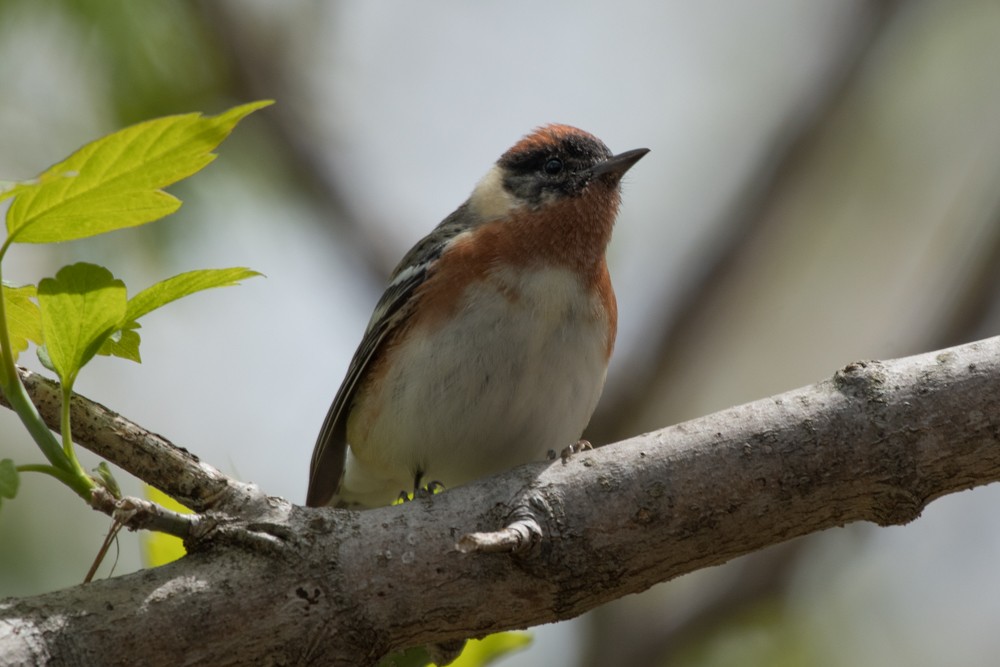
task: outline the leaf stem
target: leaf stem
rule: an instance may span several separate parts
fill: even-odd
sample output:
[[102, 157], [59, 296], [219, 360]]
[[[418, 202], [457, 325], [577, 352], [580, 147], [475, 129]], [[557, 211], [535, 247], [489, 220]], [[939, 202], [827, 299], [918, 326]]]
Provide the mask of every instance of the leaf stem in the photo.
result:
[[[0, 292], [0, 388], [14, 410], [18, 415], [28, 432], [55, 469], [59, 470], [63, 475], [53, 475], [65, 483], [89, 503], [91, 490], [96, 483], [83, 470], [72, 451], [71, 442], [68, 456], [53, 433], [45, 424], [23, 386], [14, 363], [7, 323], [4, 299]], [[0, 259], [8, 246], [6, 242], [0, 249]], [[64, 409], [68, 411], [68, 402], [64, 391]], [[2, 274], [0, 274], [0, 284], [2, 284]]]
[[15, 467], [20, 472], [35, 472], [49, 475], [57, 479], [68, 486], [74, 487], [74, 482], [75, 476], [61, 469], [51, 465], [45, 464], [22, 464]]
[[76, 474], [84, 477], [90, 480], [90, 477], [83, 468], [76, 457], [73, 444], [71, 422], [71, 403], [73, 394], [71, 385], [67, 384], [61, 385], [62, 392], [62, 399], [60, 409], [60, 427], [63, 444], [63, 453], [66, 458], [71, 464]]

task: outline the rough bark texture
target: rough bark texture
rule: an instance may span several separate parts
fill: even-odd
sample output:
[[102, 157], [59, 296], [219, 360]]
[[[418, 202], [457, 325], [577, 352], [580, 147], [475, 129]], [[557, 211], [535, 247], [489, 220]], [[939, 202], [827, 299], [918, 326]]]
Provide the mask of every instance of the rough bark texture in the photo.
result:
[[[861, 519], [885, 525], [909, 522], [937, 496], [1000, 480], [1000, 337], [891, 362], [858, 362], [845, 367], [829, 380], [574, 456], [568, 463], [535, 464], [427, 499], [362, 513], [294, 507], [279, 498], [246, 505], [247, 516], [216, 517], [219, 528], [189, 542], [193, 554], [171, 565], [32, 598], [0, 602], [0, 655], [14, 664], [370, 664], [388, 650], [565, 619], [654, 584], [801, 535]], [[520, 553], [459, 553], [455, 544], [467, 533], [499, 530], [515, 520], [537, 523], [541, 536]]]

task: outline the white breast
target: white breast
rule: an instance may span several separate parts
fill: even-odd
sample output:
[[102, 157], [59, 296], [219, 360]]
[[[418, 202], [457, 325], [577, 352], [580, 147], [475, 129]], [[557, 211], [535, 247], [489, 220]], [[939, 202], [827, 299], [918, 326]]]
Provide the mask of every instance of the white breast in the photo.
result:
[[605, 312], [572, 272], [564, 269], [527, 270], [494, 273], [495, 280], [476, 283], [463, 297], [459, 316], [432, 335], [412, 336], [398, 349], [379, 395], [370, 397], [371, 405], [356, 405], [356, 414], [375, 407], [379, 416], [366, 433], [352, 420], [347, 424], [351, 448], [340, 496], [343, 500], [371, 505], [388, 503], [404, 490], [411, 490], [415, 471], [423, 471], [425, 482], [440, 481], [448, 488], [531, 461], [543, 460], [548, 449], [559, 450], [579, 439], [598, 401], [605, 379], [608, 324]]

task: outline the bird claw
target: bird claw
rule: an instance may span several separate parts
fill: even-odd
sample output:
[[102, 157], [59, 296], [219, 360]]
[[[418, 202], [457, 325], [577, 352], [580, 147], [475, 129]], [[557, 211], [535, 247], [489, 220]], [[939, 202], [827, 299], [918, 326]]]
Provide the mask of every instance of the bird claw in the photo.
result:
[[424, 485], [416, 484], [412, 493], [401, 490], [396, 503], [403, 503], [418, 499], [428, 498], [445, 489], [445, 485], [439, 481], [432, 481]]
[[547, 456], [550, 461], [559, 457], [564, 465], [571, 459], [573, 455], [588, 450], [594, 449], [589, 441], [582, 439], [564, 448], [557, 455], [556, 451], [551, 449], [547, 451]]
[[418, 497], [423, 498], [430, 497], [437, 493], [441, 492], [445, 489], [445, 485], [439, 481], [434, 480], [423, 486], [419, 487], [414, 490], [414, 498]]

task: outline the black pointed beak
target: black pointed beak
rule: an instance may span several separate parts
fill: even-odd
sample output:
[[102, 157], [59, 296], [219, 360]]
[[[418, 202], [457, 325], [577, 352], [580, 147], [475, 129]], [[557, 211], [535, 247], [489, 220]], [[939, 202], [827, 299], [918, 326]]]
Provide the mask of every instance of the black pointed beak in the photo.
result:
[[599, 164], [593, 167], [592, 172], [593, 176], [597, 176], [612, 175], [616, 178], [620, 178], [637, 162], [650, 151], [646, 147], [627, 151], [611, 157]]

